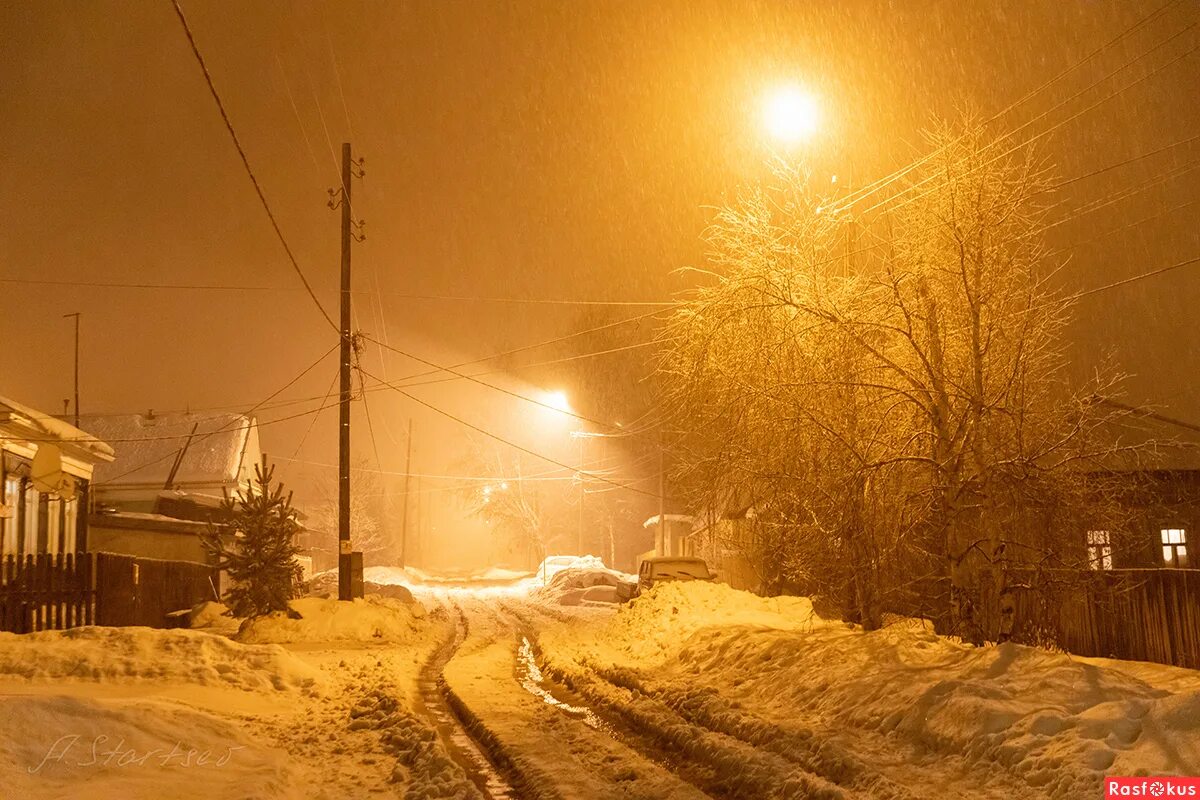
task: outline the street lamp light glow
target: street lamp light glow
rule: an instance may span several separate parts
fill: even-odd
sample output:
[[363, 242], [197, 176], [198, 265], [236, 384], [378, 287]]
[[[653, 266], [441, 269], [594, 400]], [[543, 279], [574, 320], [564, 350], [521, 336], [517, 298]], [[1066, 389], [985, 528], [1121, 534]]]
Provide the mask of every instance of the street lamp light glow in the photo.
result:
[[544, 393], [542, 400], [543, 404], [557, 411], [567, 414], [572, 414], [573, 412], [566, 393], [562, 391], [552, 391]]
[[767, 99], [764, 109], [763, 120], [766, 128], [772, 137], [786, 144], [792, 144], [807, 138], [815, 133], [820, 123], [820, 110], [815, 98], [810, 94], [796, 87], [786, 87], [776, 91]]

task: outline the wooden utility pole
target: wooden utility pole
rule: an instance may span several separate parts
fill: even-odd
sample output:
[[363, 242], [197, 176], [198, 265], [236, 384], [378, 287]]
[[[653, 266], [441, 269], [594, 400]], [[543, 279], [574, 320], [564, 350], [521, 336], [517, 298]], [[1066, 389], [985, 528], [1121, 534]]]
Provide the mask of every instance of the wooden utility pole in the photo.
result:
[[661, 426], [658, 437], [659, 457], [659, 485], [658, 489], [659, 499], [659, 539], [661, 552], [655, 555], [674, 555], [664, 551], [668, 548], [666, 518], [666, 493], [665, 489], [666, 477], [665, 450], [665, 439]]
[[62, 315], [65, 318], [70, 317], [74, 317], [75, 326], [74, 333], [74, 424], [77, 429], [80, 421], [79, 400], [79, 354], [80, 312], [74, 312]]
[[425, 563], [425, 540], [423, 527], [422, 510], [422, 501], [421, 478], [418, 476], [415, 481], [415, 509], [414, 513], [415, 521], [414, 539], [419, 549], [419, 561], [423, 566]]
[[399, 566], [405, 568], [408, 552], [408, 512], [409, 490], [411, 478], [410, 474], [412, 447], [412, 420], [410, 416], [407, 428], [407, 434], [404, 487], [404, 492], [402, 504], [402, 521]]
[[346, 601], [352, 600], [350, 516], [350, 503], [351, 499], [350, 478], [351, 367], [352, 359], [351, 314], [351, 253], [352, 231], [351, 187], [352, 171], [351, 145], [345, 142], [342, 147], [341, 218], [340, 368], [339, 467], [339, 600]]

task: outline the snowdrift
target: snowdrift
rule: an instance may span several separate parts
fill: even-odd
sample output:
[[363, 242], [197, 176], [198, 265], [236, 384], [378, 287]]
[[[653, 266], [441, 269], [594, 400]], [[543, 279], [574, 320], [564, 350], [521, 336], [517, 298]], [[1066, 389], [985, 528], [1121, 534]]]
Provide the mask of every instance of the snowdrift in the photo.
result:
[[248, 646], [211, 633], [181, 629], [80, 627], [61, 631], [49, 631], [20, 635], [0, 632], [0, 678], [21, 678], [29, 680], [60, 679], [114, 683], [182, 683], [260, 691], [308, 689], [323, 680], [321, 672], [279, 646]]
[[39, 800], [92, 797], [131, 800], [210, 800], [214, 798], [252, 797], [273, 800], [301, 797], [285, 753], [249, 741], [236, 725], [176, 703], [122, 700], [101, 701], [59, 696], [51, 697], [0, 697], [0, 740], [6, 743], [0, 755], [0, 779], [5, 797]]
[[[549, 660], [569, 671], [596, 672], [697, 716], [707, 726], [737, 725], [739, 733], [777, 741], [794, 733], [798, 725], [862, 736], [852, 749], [866, 754], [871, 737], [909, 747], [915, 761], [929, 754], [965, 759], [979, 770], [1014, 777], [1039, 796], [1068, 797], [1096, 795], [1102, 774], [1200, 774], [1200, 673], [1166, 666], [1073, 657], [1012, 644], [977, 649], [939, 636], [916, 624], [867, 633], [848, 624], [820, 619], [805, 598], [762, 598], [718, 584], [694, 583], [663, 584], [620, 610], [597, 632], [565, 624], [545, 633], [540, 642]], [[938, 760], [921, 769], [937, 769]]]
[[369, 596], [349, 602], [312, 597], [292, 601], [291, 608], [301, 616], [296, 620], [281, 613], [245, 621], [236, 636], [239, 641], [247, 643], [285, 643], [350, 641], [405, 642], [421, 637], [426, 630], [425, 611], [421, 605], [385, 597]]

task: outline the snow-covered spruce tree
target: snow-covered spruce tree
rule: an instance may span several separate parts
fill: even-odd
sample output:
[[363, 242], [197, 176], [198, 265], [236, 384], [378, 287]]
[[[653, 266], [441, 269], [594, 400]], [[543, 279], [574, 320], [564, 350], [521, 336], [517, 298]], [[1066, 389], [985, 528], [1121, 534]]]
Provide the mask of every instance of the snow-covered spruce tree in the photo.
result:
[[274, 466], [268, 467], [265, 462], [255, 467], [255, 481], [245, 492], [232, 496], [226, 492], [222, 506], [223, 530], [212, 528], [201, 539], [203, 546], [214, 558], [217, 566], [228, 574], [233, 584], [224, 597], [233, 614], [239, 617], [253, 617], [289, 611], [288, 603], [296, 595], [302, 572], [295, 558], [299, 551], [295, 539], [299, 526], [290, 491], [285, 496], [283, 483], [273, 482]]

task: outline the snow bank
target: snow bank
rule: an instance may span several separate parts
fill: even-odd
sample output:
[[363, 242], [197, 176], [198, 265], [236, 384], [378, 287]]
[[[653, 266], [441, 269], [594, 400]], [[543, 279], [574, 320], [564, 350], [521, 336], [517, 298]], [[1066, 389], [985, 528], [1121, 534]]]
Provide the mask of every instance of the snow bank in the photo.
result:
[[184, 683], [259, 691], [308, 689], [323, 680], [320, 672], [279, 646], [248, 646], [211, 633], [181, 629], [81, 627], [60, 631], [49, 631], [20, 635], [0, 632], [0, 677], [16, 677], [30, 680], [67, 679], [113, 683]]
[[223, 604], [210, 601], [206, 601], [196, 605], [190, 611], [188, 617], [189, 627], [193, 629], [206, 629], [212, 631], [236, 631], [239, 625], [239, 620], [231, 616], [228, 608]]
[[426, 629], [424, 608], [418, 604], [411, 604], [391, 598], [370, 596], [349, 602], [313, 597], [291, 601], [291, 608], [301, 616], [298, 620], [281, 613], [245, 621], [237, 635], [238, 641], [250, 643], [276, 642], [280, 643], [297, 642], [370, 641], [405, 642], [422, 636]]
[[268, 799], [298, 797], [285, 753], [255, 744], [236, 725], [176, 703], [120, 700], [99, 701], [59, 696], [51, 697], [0, 697], [0, 740], [6, 743], [0, 754], [0, 779], [5, 797], [33, 800], [92, 797], [131, 800], [210, 800], [214, 798], [250, 797]]
[[689, 636], [704, 628], [753, 627], [792, 631], [805, 631], [828, 624], [818, 616], [808, 598], [794, 597], [764, 598], [720, 584], [701, 581], [659, 583], [648, 592], [619, 608], [602, 638], [607, 648], [618, 650], [621, 655], [641, 660], [670, 657], [678, 653]]
[[1011, 644], [977, 649], [939, 636], [919, 625], [898, 626], [868, 633], [847, 624], [819, 619], [804, 598], [762, 598], [715, 583], [664, 583], [620, 610], [598, 631], [565, 624], [542, 635], [542, 650], [565, 672], [596, 673], [636, 694], [659, 700], [707, 728], [766, 745], [796, 738], [796, 726], [803, 723], [862, 736], [848, 752], [865, 753], [869, 741], [898, 743], [915, 754], [930, 753], [962, 757], [986, 775], [989, 771], [1020, 782], [1040, 797], [1098, 796], [1103, 774], [1200, 774], [1200, 673], [1165, 666], [1078, 658]]

